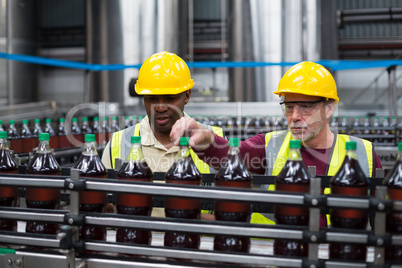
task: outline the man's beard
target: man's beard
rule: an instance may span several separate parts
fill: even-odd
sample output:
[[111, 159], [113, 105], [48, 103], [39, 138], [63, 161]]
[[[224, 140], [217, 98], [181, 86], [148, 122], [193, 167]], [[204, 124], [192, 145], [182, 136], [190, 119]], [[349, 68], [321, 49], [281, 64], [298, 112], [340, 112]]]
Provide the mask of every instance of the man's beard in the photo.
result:
[[[301, 141], [303, 143], [305, 143], [313, 139], [318, 136], [318, 135], [324, 127], [323, 123], [322, 125], [321, 123], [318, 128], [314, 132], [310, 131], [306, 132], [308, 133], [303, 132], [299, 134], [293, 134], [290, 128], [295, 126], [292, 124], [290, 124], [288, 128], [291, 133], [293, 139], [297, 139]], [[297, 127], [299, 127], [298, 125]]]

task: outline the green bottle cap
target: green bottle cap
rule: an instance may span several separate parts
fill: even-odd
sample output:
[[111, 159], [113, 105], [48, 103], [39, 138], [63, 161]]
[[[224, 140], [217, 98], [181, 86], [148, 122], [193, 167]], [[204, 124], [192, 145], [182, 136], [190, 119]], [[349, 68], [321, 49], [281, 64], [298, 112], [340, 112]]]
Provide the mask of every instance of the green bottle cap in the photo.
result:
[[5, 131], [0, 131], [0, 139], [7, 139], [7, 132]]
[[346, 150], [356, 150], [357, 146], [357, 143], [354, 141], [348, 141], [350, 142], [346, 142]]
[[73, 117], [72, 120], [72, 122], [78, 122], [78, 119], [75, 117]]
[[398, 150], [401, 151], [402, 151], [402, 142], [399, 142], [398, 145]]
[[132, 145], [134, 143], [140, 143], [141, 141], [141, 136], [131, 136], [131, 141]]
[[0, 125], [3, 125], [3, 120], [0, 120]]
[[50, 137], [49, 133], [39, 133], [39, 141], [45, 141], [43, 140], [48, 141]]
[[189, 137], [181, 137], [179, 143], [180, 146], [188, 146], [189, 144]]
[[51, 123], [51, 118], [46, 118], [45, 121], [47, 123]]
[[95, 134], [85, 134], [85, 142], [95, 142]]
[[301, 147], [301, 141], [299, 140], [290, 140], [289, 147], [290, 148], [296, 149], [300, 149]]
[[40, 124], [40, 119], [34, 119], [34, 123], [39, 124]]
[[82, 120], [83, 122], [87, 122], [88, 120], [88, 118], [87, 117], [83, 117]]
[[65, 118], [59, 118], [59, 122], [62, 123], [60, 122], [65, 122]]
[[240, 146], [240, 139], [238, 138], [229, 138], [229, 146], [231, 147], [236, 146], [236, 147]]
[[0, 255], [9, 254], [15, 254], [16, 250], [15, 249], [5, 248], [0, 248]]
[[15, 120], [9, 120], [9, 124], [15, 124]]
[[117, 118], [118, 117], [114, 116], [113, 115], [112, 120], [117, 120]]
[[105, 116], [103, 117], [103, 121], [107, 121], [108, 118]]
[[93, 121], [99, 121], [99, 118], [98, 117], [94, 117]]
[[22, 120], [22, 124], [28, 124], [28, 120], [27, 119], [23, 119], [25, 120]]
[[131, 118], [129, 116], [125, 116], [125, 120], [129, 120]]

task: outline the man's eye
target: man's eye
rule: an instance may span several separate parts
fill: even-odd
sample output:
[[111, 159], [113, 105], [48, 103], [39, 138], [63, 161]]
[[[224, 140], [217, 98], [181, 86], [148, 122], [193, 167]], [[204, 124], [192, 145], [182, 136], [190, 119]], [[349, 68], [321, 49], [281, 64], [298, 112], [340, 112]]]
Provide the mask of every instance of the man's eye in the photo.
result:
[[286, 105], [286, 109], [289, 110], [293, 109], [294, 107], [294, 105]]
[[310, 104], [301, 104], [300, 107], [304, 109], [311, 109], [312, 107], [312, 105]]

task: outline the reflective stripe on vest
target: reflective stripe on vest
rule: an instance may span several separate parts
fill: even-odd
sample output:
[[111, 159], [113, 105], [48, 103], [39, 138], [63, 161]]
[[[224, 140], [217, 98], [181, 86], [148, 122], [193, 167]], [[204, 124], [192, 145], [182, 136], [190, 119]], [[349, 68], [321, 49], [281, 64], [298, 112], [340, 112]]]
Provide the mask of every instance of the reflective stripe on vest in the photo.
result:
[[[111, 139], [110, 152], [111, 150], [111, 159], [112, 167], [115, 168], [115, 159], [117, 158], [126, 159], [127, 155], [128, 155], [131, 144], [131, 136], [140, 136], [140, 123], [137, 123], [136, 125], [126, 129], [113, 133]], [[201, 173], [211, 173], [216, 172], [214, 169], [209, 167], [209, 165], [202, 161], [190, 147], [190, 153], [193, 160], [196, 166]], [[223, 130], [218, 127], [214, 127], [202, 125], [212, 131], [219, 136], [223, 137]]]
[[[331, 152], [329, 159], [329, 167], [327, 170], [325, 175], [330, 176], [334, 176], [343, 162], [346, 152], [345, 146], [347, 141], [357, 141], [357, 152], [356, 150], [358, 160], [361, 167], [367, 177], [373, 177], [373, 167], [374, 163], [373, 154], [373, 148], [371, 142], [356, 137], [345, 135], [339, 135], [334, 136], [336, 140]], [[279, 174], [286, 162], [289, 150], [289, 142], [292, 138], [292, 137], [289, 131], [279, 131], [267, 133], [265, 137], [267, 169], [266, 168], [265, 174], [275, 176]]]

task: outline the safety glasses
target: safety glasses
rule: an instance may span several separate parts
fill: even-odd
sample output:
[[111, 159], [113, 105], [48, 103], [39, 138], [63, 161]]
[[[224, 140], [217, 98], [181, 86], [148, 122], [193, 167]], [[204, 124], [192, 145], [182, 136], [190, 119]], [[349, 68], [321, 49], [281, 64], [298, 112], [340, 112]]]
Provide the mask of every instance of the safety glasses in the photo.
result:
[[317, 104], [325, 101], [325, 99], [319, 99], [321, 100], [313, 101], [296, 101], [284, 102], [280, 102], [281, 107], [285, 115], [289, 115], [293, 114], [295, 108], [296, 109], [297, 109], [300, 114], [303, 115], [310, 115], [315, 112]]

